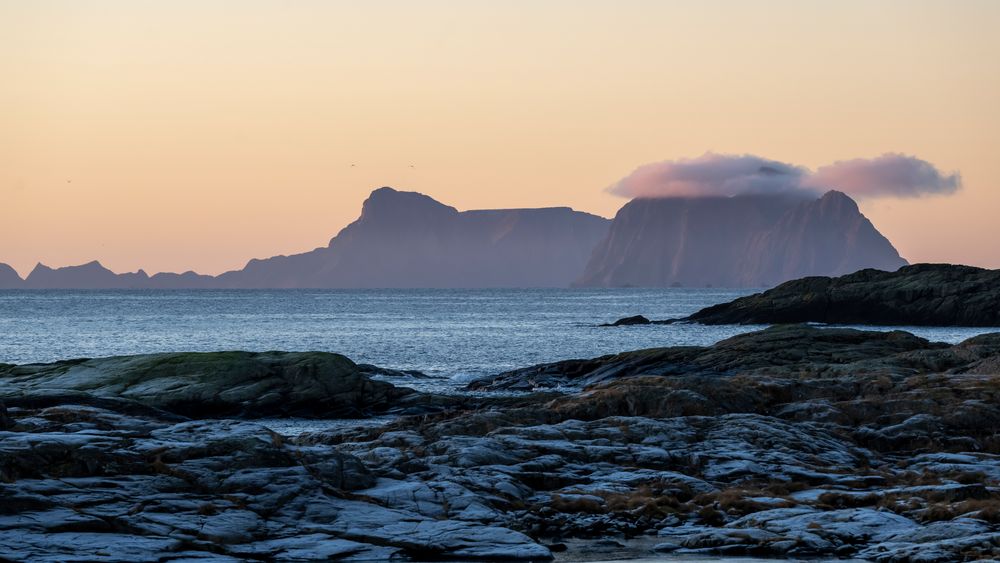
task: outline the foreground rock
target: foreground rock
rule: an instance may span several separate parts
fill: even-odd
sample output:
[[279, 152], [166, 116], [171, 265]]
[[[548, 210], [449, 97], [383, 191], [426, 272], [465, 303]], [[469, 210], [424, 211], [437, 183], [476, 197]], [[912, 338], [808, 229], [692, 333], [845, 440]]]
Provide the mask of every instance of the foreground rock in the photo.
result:
[[841, 277], [809, 277], [787, 282], [767, 291], [701, 310], [684, 320], [705, 324], [760, 324], [813, 322], [835, 324], [1000, 327], [1000, 270], [988, 270], [966, 266], [939, 264], [919, 264], [901, 268], [894, 272], [864, 270]]
[[955, 346], [931, 343], [908, 334], [783, 326], [731, 339], [711, 348], [668, 348], [542, 366], [494, 378], [478, 387], [526, 389], [541, 383], [580, 391], [529, 395], [503, 405], [486, 403], [398, 419], [382, 426], [349, 426], [297, 436], [278, 435], [257, 422], [233, 420], [176, 421], [176, 415], [109, 396], [102, 405], [7, 403], [6, 428], [0, 435], [0, 554], [12, 561], [352, 560], [546, 559], [569, 543], [580, 554], [580, 542], [626, 546], [641, 537], [645, 556], [661, 553], [860, 558], [880, 562], [948, 562], [1000, 557], [1000, 334], [984, 335]]
[[232, 416], [247, 417], [290, 416], [331, 418], [358, 417], [389, 410], [430, 405], [433, 399], [409, 389], [371, 378], [388, 372], [373, 366], [357, 365], [342, 355], [317, 352], [294, 353], [286, 352], [218, 352], [214, 353], [173, 353], [76, 360], [20, 366], [0, 365], [0, 399], [11, 405], [40, 406], [75, 401], [106, 406], [111, 402], [125, 400], [139, 405], [188, 417], [209, 417]]
[[[956, 373], [998, 369], [996, 354], [1000, 348], [1000, 336], [992, 334], [975, 337], [956, 345], [931, 342], [903, 331], [865, 331], [842, 328], [821, 329], [804, 325], [780, 325], [763, 330], [735, 336], [708, 347], [692, 346], [646, 349], [582, 360], [569, 360], [518, 369], [471, 382], [468, 388], [476, 390], [513, 390], [528, 391], [551, 388], [578, 387], [635, 376], [654, 376], [689, 377], [684, 383], [714, 385], [721, 377], [742, 376], [738, 381], [765, 382], [769, 377], [784, 376], [841, 386], [862, 376], [898, 375], [904, 376], [945, 371]], [[734, 383], [727, 378], [726, 387]]]
[[333, 448], [294, 445], [257, 423], [218, 420], [171, 423], [90, 407], [71, 406], [15, 411], [15, 427], [0, 435], [0, 553], [5, 561], [269, 561], [386, 560], [391, 558], [548, 559], [549, 550], [514, 530], [472, 522], [427, 516], [405, 504], [374, 498], [362, 492], [377, 485], [379, 477], [357, 458]]

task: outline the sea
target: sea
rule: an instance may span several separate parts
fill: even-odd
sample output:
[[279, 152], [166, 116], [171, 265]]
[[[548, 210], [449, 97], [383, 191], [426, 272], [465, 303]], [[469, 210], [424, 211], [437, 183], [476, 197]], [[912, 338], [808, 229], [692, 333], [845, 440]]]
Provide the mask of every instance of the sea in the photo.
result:
[[[24, 364], [78, 358], [176, 351], [250, 350], [321, 351], [341, 353], [356, 362], [401, 370], [417, 370], [429, 376], [408, 381], [406, 385], [429, 391], [456, 392], [468, 381], [514, 368], [572, 358], [587, 358], [629, 350], [678, 345], [708, 345], [737, 334], [763, 327], [742, 325], [706, 326], [691, 324], [651, 325], [608, 328], [598, 325], [638, 313], [652, 319], [675, 318], [758, 291], [752, 289], [666, 288], [662, 289], [483, 289], [257, 290], [115, 290], [105, 291], [27, 290], [0, 291], [0, 363]], [[956, 343], [987, 330], [974, 328], [878, 327], [878, 331], [900, 328], [932, 340]]]

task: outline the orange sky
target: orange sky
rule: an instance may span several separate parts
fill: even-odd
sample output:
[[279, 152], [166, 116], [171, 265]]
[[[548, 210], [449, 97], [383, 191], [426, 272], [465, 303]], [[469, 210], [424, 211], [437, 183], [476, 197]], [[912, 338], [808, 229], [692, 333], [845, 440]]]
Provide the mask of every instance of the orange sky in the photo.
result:
[[461, 209], [565, 205], [611, 217], [624, 202], [603, 189], [645, 162], [715, 153], [750, 153], [814, 168], [836, 160], [898, 152], [919, 156], [946, 171], [961, 170], [965, 188], [955, 196], [861, 202], [864, 211], [910, 261], [948, 261], [1000, 267], [1000, 2], [860, 1], [856, 2], [486, 1], [422, 2], [0, 1], [0, 259], [26, 274], [38, 260], [56, 267], [98, 259], [116, 271], [194, 270], [211, 274], [242, 266], [249, 259], [319, 247], [356, 216], [368, 191], [382, 185], [420, 191]]

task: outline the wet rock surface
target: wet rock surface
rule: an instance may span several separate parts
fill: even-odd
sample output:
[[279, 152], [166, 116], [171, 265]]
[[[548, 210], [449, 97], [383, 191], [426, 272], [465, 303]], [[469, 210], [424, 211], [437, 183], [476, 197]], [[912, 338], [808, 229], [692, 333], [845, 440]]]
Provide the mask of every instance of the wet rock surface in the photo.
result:
[[736, 336], [707, 347], [692, 346], [646, 349], [581, 360], [569, 360], [514, 370], [471, 382], [469, 389], [495, 389], [530, 390], [552, 388], [579, 387], [636, 376], [695, 377], [697, 382], [714, 382], [711, 378], [741, 376], [757, 378], [780, 376], [825, 376], [829, 378], [867, 373], [906, 375], [946, 371], [953, 372], [978, 370], [983, 362], [995, 361], [1000, 344], [1000, 336], [984, 335], [953, 346], [931, 342], [903, 331], [877, 332], [835, 328], [823, 329], [801, 325], [786, 325]]
[[289, 561], [346, 559], [379, 560], [429, 557], [547, 559], [549, 551], [520, 532], [488, 523], [441, 519], [400, 500], [370, 495], [384, 479], [353, 455], [331, 447], [293, 444], [258, 423], [232, 420], [208, 420], [173, 423], [126, 415], [94, 407], [71, 406], [15, 411], [13, 428], [0, 434], [0, 552], [7, 561], [63, 561], [278, 560]]
[[6, 399], [6, 426], [0, 433], [0, 553], [11, 561], [356, 560], [542, 560], [627, 545], [640, 541], [642, 556], [656, 553], [847, 557], [883, 562], [947, 562], [1000, 557], [1000, 335], [984, 335], [954, 346], [930, 343], [908, 334], [783, 326], [731, 339], [713, 347], [661, 349], [539, 367], [490, 379], [489, 384], [503, 389], [537, 387], [542, 372], [564, 392], [526, 395], [515, 401], [458, 404], [374, 427], [356, 425], [295, 436], [279, 435], [267, 428], [267, 419], [182, 419], [179, 413], [123, 399], [59, 404], [28, 401], [35, 388], [21, 380], [15, 404]]
[[11, 405], [36, 406], [74, 401], [106, 407], [117, 401], [119, 410], [131, 402], [135, 411], [153, 409], [187, 417], [235, 417], [252, 418], [282, 416], [321, 418], [358, 417], [391, 410], [434, 408], [436, 403], [448, 402], [376, 379], [372, 376], [422, 376], [417, 372], [398, 372], [364, 364], [358, 365], [342, 355], [320, 352], [214, 352], [210, 353], [174, 353], [71, 360], [48, 364], [0, 365], [0, 399]]
[[604, 324], [599, 326], [621, 326], [644, 325], [653, 323], [649, 319], [642, 315], [634, 315], [636, 316], [625, 317], [617, 320], [612, 323]]
[[684, 320], [705, 324], [758, 324], [814, 322], [832, 324], [859, 324], [878, 325], [1000, 327], [1000, 270], [989, 270], [967, 266], [940, 264], [916, 264], [891, 272], [870, 269], [839, 277], [809, 277], [787, 282], [767, 291], [701, 310]]

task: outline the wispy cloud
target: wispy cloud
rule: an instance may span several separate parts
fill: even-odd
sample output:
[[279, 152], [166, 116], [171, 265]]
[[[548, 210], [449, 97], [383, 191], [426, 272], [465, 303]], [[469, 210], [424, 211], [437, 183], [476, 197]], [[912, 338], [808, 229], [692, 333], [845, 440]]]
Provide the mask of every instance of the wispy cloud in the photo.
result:
[[962, 187], [958, 172], [944, 174], [932, 164], [912, 156], [890, 153], [875, 158], [839, 161], [812, 171], [804, 167], [751, 155], [706, 154], [696, 158], [663, 161], [642, 166], [606, 189], [611, 193], [627, 198], [688, 197], [726, 197], [751, 194], [794, 194], [814, 196], [831, 189], [839, 190], [858, 198], [905, 197], [953, 193]]
[[895, 153], [887, 153], [875, 158], [840, 161], [818, 168], [815, 173], [808, 177], [806, 184], [821, 189], [836, 189], [859, 198], [878, 198], [885, 197], [908, 198], [939, 194], [953, 194], [961, 188], [961, 178], [959, 172], [943, 173], [930, 163], [912, 156]]

